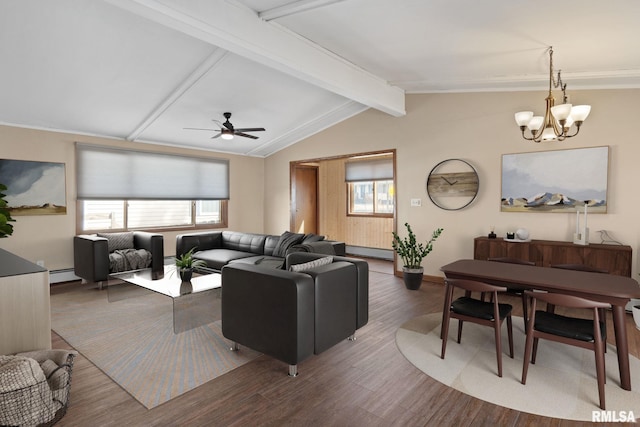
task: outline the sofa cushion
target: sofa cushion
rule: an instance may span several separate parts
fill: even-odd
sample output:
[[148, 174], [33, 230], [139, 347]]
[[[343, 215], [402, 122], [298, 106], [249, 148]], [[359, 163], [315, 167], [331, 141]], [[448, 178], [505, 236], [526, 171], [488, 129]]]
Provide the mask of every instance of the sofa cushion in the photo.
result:
[[229, 264], [241, 263], [257, 265], [265, 267], [279, 269], [283, 268], [285, 261], [283, 258], [270, 256], [253, 256], [239, 259], [231, 260]]
[[255, 255], [251, 253], [237, 250], [227, 249], [210, 249], [212, 250], [199, 251], [194, 254], [194, 258], [204, 260], [209, 268], [216, 270], [221, 270], [224, 265], [234, 260], [251, 257]]
[[119, 233], [98, 233], [96, 236], [106, 238], [108, 243], [108, 250], [110, 253], [116, 250], [129, 249], [134, 249], [134, 236], [133, 232], [123, 232]]
[[261, 234], [256, 234], [239, 232], [229, 231], [222, 231], [222, 247], [228, 249], [239, 251], [249, 252], [255, 254], [264, 254], [264, 247], [266, 236]]
[[278, 257], [285, 257], [288, 249], [297, 244], [301, 242], [305, 235], [301, 233], [292, 233], [286, 230], [280, 237], [278, 243], [274, 249], [272, 255]]
[[328, 256], [304, 263], [300, 264], [295, 264], [290, 266], [289, 270], [295, 272], [300, 272], [311, 269], [317, 267], [330, 264], [334, 261], [332, 256]]

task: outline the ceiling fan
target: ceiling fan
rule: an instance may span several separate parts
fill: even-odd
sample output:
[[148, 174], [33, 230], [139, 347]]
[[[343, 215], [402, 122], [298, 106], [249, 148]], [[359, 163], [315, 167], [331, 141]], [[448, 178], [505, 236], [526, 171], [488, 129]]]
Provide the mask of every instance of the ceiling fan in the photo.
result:
[[188, 130], [197, 130], [218, 131], [218, 133], [211, 138], [214, 139], [220, 137], [228, 140], [233, 139], [234, 134], [235, 135], [253, 139], [257, 139], [259, 137], [245, 133], [246, 132], [266, 131], [264, 128], [235, 128], [229, 120], [231, 116], [231, 112], [226, 112], [223, 114], [226, 119], [224, 123], [214, 120], [212, 120], [221, 125], [221, 129], [193, 128], [182, 128]]

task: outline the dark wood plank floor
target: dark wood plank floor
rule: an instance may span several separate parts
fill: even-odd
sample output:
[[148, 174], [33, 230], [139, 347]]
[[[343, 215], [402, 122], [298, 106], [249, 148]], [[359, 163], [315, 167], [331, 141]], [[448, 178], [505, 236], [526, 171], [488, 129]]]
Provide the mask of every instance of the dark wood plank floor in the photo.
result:
[[[370, 319], [368, 325], [358, 331], [355, 343], [346, 341], [317, 356], [313, 356], [300, 364], [298, 378], [288, 378], [287, 365], [264, 355], [251, 362], [151, 410], [146, 409], [83, 356], [79, 355], [74, 366], [70, 408], [59, 426], [393, 426], [577, 426], [591, 424], [541, 417], [497, 406], [469, 396], [441, 384], [424, 374], [408, 362], [396, 348], [395, 333], [398, 327], [406, 321], [421, 314], [442, 311], [443, 285], [426, 283], [417, 291], [406, 291], [401, 279], [393, 276], [391, 263], [370, 259]], [[640, 348], [640, 335], [629, 314], [628, 327], [630, 353], [638, 356]], [[54, 348], [72, 348], [54, 332], [52, 342]], [[522, 315], [519, 299], [511, 301], [516, 315]], [[66, 285], [54, 286], [53, 292], [63, 292]]]

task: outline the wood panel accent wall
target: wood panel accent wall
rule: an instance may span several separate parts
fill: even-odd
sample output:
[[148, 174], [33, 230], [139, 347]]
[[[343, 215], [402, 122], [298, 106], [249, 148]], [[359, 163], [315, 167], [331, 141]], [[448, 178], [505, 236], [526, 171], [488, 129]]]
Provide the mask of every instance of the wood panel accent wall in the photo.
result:
[[487, 237], [476, 237], [474, 241], [474, 259], [484, 260], [494, 257], [511, 257], [535, 262], [539, 266], [548, 267], [554, 264], [582, 264], [592, 267], [605, 269], [611, 274], [631, 277], [632, 251], [631, 246], [619, 245], [591, 244], [584, 246], [562, 241], [534, 240], [527, 242], [508, 242], [501, 238], [491, 239]]
[[348, 158], [339, 158], [319, 161], [319, 233], [326, 235], [329, 239], [344, 241], [347, 245], [385, 249], [391, 249], [391, 245], [393, 225], [393, 218], [386, 218], [347, 216], [347, 185], [345, 181], [345, 164]]

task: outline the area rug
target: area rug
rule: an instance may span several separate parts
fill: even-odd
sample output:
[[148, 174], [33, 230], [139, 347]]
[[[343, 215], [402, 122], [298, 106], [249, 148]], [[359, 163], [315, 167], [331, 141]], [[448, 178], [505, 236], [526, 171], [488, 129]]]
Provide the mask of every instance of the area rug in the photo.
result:
[[260, 355], [243, 347], [242, 352], [229, 351], [229, 342], [223, 338], [220, 320], [174, 335], [173, 328], [172, 303], [170, 298], [152, 293], [115, 302], [107, 302], [107, 291], [83, 287], [79, 289], [51, 295], [52, 329], [148, 409], [152, 408], [238, 367]]
[[[464, 393], [494, 404], [520, 411], [549, 417], [574, 420], [592, 421], [593, 411], [600, 412], [595, 369], [595, 359], [592, 351], [540, 339], [536, 364], [529, 366], [526, 386], [521, 384], [525, 337], [522, 318], [513, 317], [514, 349], [514, 359], [509, 358], [506, 324], [503, 328], [503, 374], [502, 378], [498, 377], [493, 329], [468, 322], [464, 324], [461, 344], [457, 343], [457, 319], [451, 322], [446, 352], [444, 360], [440, 358], [441, 348], [440, 331], [442, 313], [433, 313], [412, 319], [400, 327], [396, 334], [396, 343], [402, 354], [421, 371], [440, 382]], [[606, 355], [606, 368], [607, 378], [605, 388], [606, 410], [623, 414], [633, 411], [635, 417], [640, 419], [640, 360], [630, 355], [632, 391], [620, 389], [616, 347], [608, 344]]]

